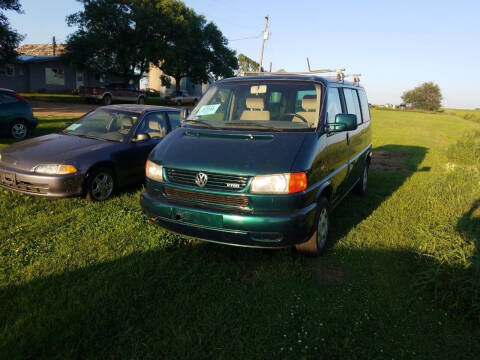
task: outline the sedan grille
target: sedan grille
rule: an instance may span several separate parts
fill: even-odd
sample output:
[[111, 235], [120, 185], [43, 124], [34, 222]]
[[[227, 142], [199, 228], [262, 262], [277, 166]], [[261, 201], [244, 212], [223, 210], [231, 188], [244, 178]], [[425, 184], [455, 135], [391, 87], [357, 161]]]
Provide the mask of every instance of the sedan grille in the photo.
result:
[[245, 176], [228, 175], [216, 173], [195, 171], [179, 169], [167, 168], [166, 171], [168, 179], [171, 183], [190, 186], [198, 187], [195, 181], [198, 174], [201, 173], [206, 174], [208, 178], [206, 184], [201, 188], [212, 190], [225, 191], [238, 192], [244, 190], [248, 183], [251, 177]]
[[239, 207], [247, 207], [249, 203], [249, 199], [245, 196], [225, 195], [221, 195], [199, 192], [188, 191], [167, 187], [165, 187], [165, 193], [167, 196], [189, 201], [190, 202], [205, 202], [223, 205]]

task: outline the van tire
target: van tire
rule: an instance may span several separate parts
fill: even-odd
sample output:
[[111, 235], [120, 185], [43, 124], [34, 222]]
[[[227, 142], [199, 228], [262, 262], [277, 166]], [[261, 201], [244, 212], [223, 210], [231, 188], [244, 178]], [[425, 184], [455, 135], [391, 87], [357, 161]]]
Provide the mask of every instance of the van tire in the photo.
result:
[[303, 243], [295, 245], [297, 252], [305, 255], [315, 257], [319, 256], [323, 254], [327, 246], [328, 240], [328, 236], [330, 224], [329, 219], [329, 203], [327, 199], [323, 196], [318, 200], [317, 213], [315, 223], [315, 230], [309, 240]]
[[359, 180], [356, 185], [355, 190], [357, 194], [361, 196], [365, 195], [367, 191], [368, 181], [368, 175], [369, 165], [370, 164], [366, 163], [362, 172], [362, 174]]

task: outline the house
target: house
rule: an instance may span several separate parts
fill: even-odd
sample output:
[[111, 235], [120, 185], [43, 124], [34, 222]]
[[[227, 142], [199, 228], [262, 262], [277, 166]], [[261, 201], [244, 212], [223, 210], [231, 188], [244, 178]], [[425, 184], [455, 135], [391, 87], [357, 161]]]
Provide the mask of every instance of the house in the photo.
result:
[[[168, 87], [163, 86], [161, 81], [161, 77], [163, 73], [158, 67], [151, 63], [148, 74], [148, 83], [145, 87], [158, 91], [160, 96], [162, 97], [173, 94], [176, 88], [176, 84], [175, 79], [171, 78], [171, 85]], [[182, 78], [180, 85], [180, 89], [185, 91], [191, 95], [200, 97], [204, 93], [205, 93], [213, 79], [209, 83], [203, 84], [195, 84], [188, 78]]]
[[65, 44], [26, 44], [17, 49], [19, 55], [16, 63], [12, 64], [8, 64], [0, 68], [0, 88], [8, 88], [20, 92], [45, 92], [66, 93], [71, 92], [83, 86], [101, 86], [109, 82], [122, 82], [121, 78], [113, 76], [102, 76], [75, 69], [71, 65], [64, 63], [61, 57], [65, 50]]

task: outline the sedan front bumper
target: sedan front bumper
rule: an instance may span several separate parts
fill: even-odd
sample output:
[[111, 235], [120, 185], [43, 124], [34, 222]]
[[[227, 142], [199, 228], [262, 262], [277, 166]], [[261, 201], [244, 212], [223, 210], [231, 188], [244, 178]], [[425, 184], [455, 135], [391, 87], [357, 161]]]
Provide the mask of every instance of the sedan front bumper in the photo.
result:
[[81, 174], [55, 175], [46, 175], [14, 169], [0, 165], [0, 187], [10, 190], [30, 195], [35, 195], [56, 198], [78, 196], [82, 194], [83, 177]]

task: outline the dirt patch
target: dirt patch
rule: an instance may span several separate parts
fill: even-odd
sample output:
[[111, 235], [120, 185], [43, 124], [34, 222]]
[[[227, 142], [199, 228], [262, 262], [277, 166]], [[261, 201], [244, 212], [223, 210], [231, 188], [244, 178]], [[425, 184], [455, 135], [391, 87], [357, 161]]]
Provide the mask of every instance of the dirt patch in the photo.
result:
[[52, 117], [79, 117], [92, 110], [97, 108], [100, 105], [92, 104], [79, 104], [59, 103], [44, 101], [35, 100], [31, 100], [30, 103], [33, 109], [34, 115], [37, 117], [41, 117], [45, 118]]
[[370, 170], [385, 171], [408, 171], [410, 170], [407, 165], [408, 155], [403, 153], [388, 151], [374, 151], [373, 154], [370, 166]]
[[345, 276], [345, 272], [341, 269], [337, 267], [330, 265], [325, 259], [319, 258], [313, 258], [309, 259], [306, 259], [306, 263], [309, 270], [310, 270], [315, 281], [319, 286], [334, 286], [340, 283]]

